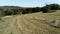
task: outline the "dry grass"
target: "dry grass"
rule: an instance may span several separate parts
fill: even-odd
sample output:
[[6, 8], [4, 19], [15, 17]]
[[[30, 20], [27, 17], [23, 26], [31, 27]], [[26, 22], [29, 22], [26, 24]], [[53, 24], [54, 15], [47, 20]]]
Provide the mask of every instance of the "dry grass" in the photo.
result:
[[[60, 14], [59, 9], [57, 12], [53, 13], [44, 13], [44, 14], [40, 12], [39, 13], [35, 13], [23, 15], [19, 15], [7, 17], [2, 17], [2, 19], [0, 21], [0, 34], [60, 34], [60, 29], [55, 27], [53, 27], [48, 24], [44, 21], [36, 20], [39, 19], [51, 19], [49, 20], [53, 19], [57, 19], [60, 20], [59, 16], [60, 18]], [[35, 20], [35, 18], [36, 18], [36, 19]]]

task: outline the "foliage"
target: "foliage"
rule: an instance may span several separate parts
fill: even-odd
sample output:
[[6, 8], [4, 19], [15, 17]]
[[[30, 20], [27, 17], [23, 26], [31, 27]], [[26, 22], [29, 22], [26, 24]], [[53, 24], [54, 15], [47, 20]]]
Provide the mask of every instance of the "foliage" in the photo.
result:
[[59, 10], [60, 9], [60, 5], [56, 4], [49, 4], [51, 5], [47, 5], [43, 7], [35, 7], [29, 8], [19, 7], [15, 6], [17, 7], [11, 6], [5, 6], [2, 8], [0, 8], [0, 16], [3, 15], [3, 16], [10, 15], [23, 14], [33, 13], [37, 12], [41, 12], [42, 11], [44, 13], [53, 12], [55, 12], [50, 10]]
[[49, 11], [53, 12], [50, 10], [60, 10], [60, 5], [58, 4], [49, 4], [51, 5], [47, 5], [41, 8], [41, 11], [44, 13], [51, 12]]

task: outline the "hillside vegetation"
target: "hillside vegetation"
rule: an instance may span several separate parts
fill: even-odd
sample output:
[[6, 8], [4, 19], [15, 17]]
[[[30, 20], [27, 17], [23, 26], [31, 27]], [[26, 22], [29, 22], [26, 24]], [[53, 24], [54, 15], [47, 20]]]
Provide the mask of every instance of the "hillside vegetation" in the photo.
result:
[[[5, 17], [2, 17], [0, 18], [0, 34], [60, 34], [60, 28], [57, 28], [49, 25], [49, 24], [48, 25], [46, 21], [44, 21], [44, 20], [47, 20], [48, 21], [48, 20], [53, 20], [53, 19], [60, 20], [60, 10], [57, 10], [56, 12], [53, 13], [42, 13], [42, 12], [32, 13], [32, 14], [25, 14], [25, 15], [12, 15], [12, 16], [5, 16]], [[41, 20], [39, 20], [40, 18]], [[43, 20], [42, 20], [43, 19]]]
[[[4, 16], [11, 15], [24, 14], [34, 13], [39, 12], [48, 13], [55, 12], [55, 10], [60, 10], [60, 5], [58, 4], [49, 4], [51, 5], [47, 5], [43, 7], [25, 7], [13, 6], [0, 6], [0, 16]], [[51, 11], [52, 10], [54, 11]]]

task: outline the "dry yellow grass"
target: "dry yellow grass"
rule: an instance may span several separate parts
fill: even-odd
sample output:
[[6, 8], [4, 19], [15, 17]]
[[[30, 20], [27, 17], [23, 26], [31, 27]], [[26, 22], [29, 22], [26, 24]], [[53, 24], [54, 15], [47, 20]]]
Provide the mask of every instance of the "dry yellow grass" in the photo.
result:
[[[35, 13], [23, 15], [18, 15], [7, 17], [9, 16], [5, 17], [2, 17], [0, 21], [0, 34], [60, 34], [60, 29], [55, 27], [51, 26], [44, 21], [36, 20], [37, 19], [51, 19], [49, 20], [53, 19], [57, 19], [60, 20], [59, 16], [60, 18], [60, 13], [59, 15], [60, 12], [58, 11], [54, 13], [44, 13], [44, 14], [40, 12], [39, 13]], [[35, 20], [35, 18], [36, 18], [36, 19]]]

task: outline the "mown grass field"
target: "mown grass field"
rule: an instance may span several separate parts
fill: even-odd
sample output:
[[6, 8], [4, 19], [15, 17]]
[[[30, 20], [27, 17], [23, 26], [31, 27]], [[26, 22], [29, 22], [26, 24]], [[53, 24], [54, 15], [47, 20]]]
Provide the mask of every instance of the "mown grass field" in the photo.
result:
[[[57, 12], [51, 13], [43, 13], [39, 12], [30, 14], [20, 15], [8, 16], [2, 17], [0, 20], [0, 34], [60, 34], [60, 28], [58, 28], [51, 26], [44, 21], [36, 20], [37, 19], [45, 19], [52, 20], [53, 19], [60, 20], [60, 10], [55, 11]], [[36, 19], [35, 20], [35, 18], [36, 18]]]

